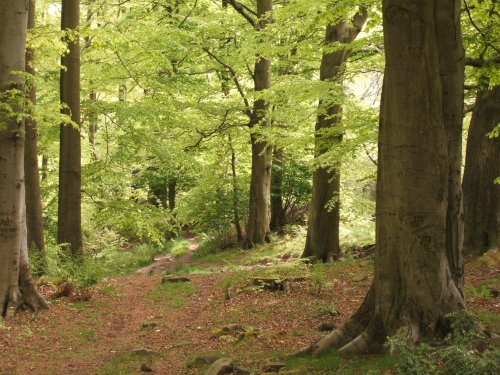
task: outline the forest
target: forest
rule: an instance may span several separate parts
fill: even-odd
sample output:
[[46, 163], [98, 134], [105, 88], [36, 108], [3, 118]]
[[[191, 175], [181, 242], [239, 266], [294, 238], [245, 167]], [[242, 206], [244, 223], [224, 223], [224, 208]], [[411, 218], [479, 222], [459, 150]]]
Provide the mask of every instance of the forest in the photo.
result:
[[0, 0], [0, 374], [240, 374], [327, 374], [494, 375], [500, 373], [500, 2], [489, 0]]

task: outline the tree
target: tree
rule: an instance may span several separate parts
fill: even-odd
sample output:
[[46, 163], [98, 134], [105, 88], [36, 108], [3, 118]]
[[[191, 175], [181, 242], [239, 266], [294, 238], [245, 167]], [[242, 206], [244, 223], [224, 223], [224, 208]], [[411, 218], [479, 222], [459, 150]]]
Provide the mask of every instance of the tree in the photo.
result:
[[[338, 162], [336, 166], [318, 166], [313, 175], [313, 188], [306, 242], [303, 257], [315, 257], [318, 261], [329, 262], [340, 257], [341, 253], [339, 242], [340, 208], [340, 166]], [[342, 119], [343, 106], [338, 102], [328, 98], [327, 103], [321, 101], [315, 132], [315, 156], [319, 157], [327, 152], [331, 146], [340, 143], [342, 139], [342, 131], [340, 127]], [[347, 45], [353, 42], [361, 30], [368, 17], [367, 9], [362, 7], [353, 18], [351, 26], [345, 19], [335, 24], [326, 25], [325, 47], [328, 48], [335, 43]], [[342, 87], [343, 75], [345, 65], [352, 52], [350, 48], [342, 48], [336, 47], [334, 51], [324, 52], [320, 69], [320, 80], [325, 81], [336, 80]]]
[[[270, 217], [269, 213], [272, 158], [272, 147], [259, 133], [260, 127], [268, 127], [270, 121], [267, 115], [269, 104], [264, 98], [257, 98], [253, 104], [253, 108], [248, 111], [249, 119], [249, 126], [251, 132], [252, 162], [249, 205], [249, 213], [246, 231], [247, 232], [246, 245], [250, 247], [270, 240], [269, 236], [270, 230]], [[257, 12], [251, 11], [241, 3], [237, 1], [229, 0], [228, 3], [246, 19], [257, 30], [262, 30], [273, 21], [271, 15], [273, 5], [273, 0], [257, 0]], [[263, 56], [258, 56], [254, 68], [253, 78], [255, 91], [259, 92], [271, 88], [271, 60]], [[252, 14], [256, 14], [258, 21], [254, 20]]]
[[24, 109], [24, 77], [16, 72], [24, 72], [25, 62], [26, 34], [28, 15], [28, 2], [13, 0], [7, 0], [0, 3], [0, 70], [0, 94], [2, 106], [0, 108], [0, 302], [0, 314], [4, 317], [13, 313], [23, 306], [36, 310], [47, 307], [43, 299], [37, 291], [32, 280], [29, 267], [26, 216], [24, 176], [24, 121], [20, 119]]
[[60, 129], [59, 193], [58, 198], [58, 243], [68, 246], [68, 250], [73, 257], [81, 256], [82, 248], [81, 207], [81, 151], [80, 128], [80, 52], [78, 31], [80, 8], [79, 1], [62, 0], [61, 28], [65, 34], [68, 51], [62, 56], [61, 63], [63, 67], [60, 74], [60, 102], [63, 107], [62, 112], [71, 118], [71, 123], [62, 123]]
[[487, 250], [500, 247], [500, 185], [493, 183], [500, 175], [500, 138], [488, 136], [500, 121], [500, 86], [496, 85], [491, 89], [481, 90], [477, 95], [468, 134], [463, 183], [465, 232], [464, 243], [464, 250], [466, 254], [480, 255]]
[[[26, 200], [26, 215], [28, 242], [28, 249], [37, 253], [40, 260], [40, 272], [43, 272], [46, 267], [45, 244], [43, 229], [42, 212], [42, 206], [40, 190], [40, 177], [38, 161], [37, 123], [34, 116], [26, 117], [25, 156], [24, 166], [25, 170]], [[33, 48], [26, 48], [26, 54], [25, 71], [33, 77], [35, 75], [34, 62], [34, 52]], [[30, 0], [29, 4], [28, 21], [28, 30], [33, 30], [35, 26], [35, 0]], [[33, 108], [36, 104], [36, 88], [33, 82], [29, 90], [29, 97]]]
[[380, 350], [386, 337], [398, 334], [414, 340], [437, 336], [445, 327], [445, 315], [464, 308], [461, 253], [462, 241], [460, 169], [464, 66], [463, 48], [460, 32], [460, 1], [444, 2], [437, 0], [427, 0], [416, 3], [402, 3], [396, 0], [383, 0], [384, 40], [386, 63], [380, 115], [379, 152], [378, 160], [376, 246], [374, 282], [362, 305], [346, 324], [304, 350], [317, 354], [332, 346], [344, 352], [371, 352]]

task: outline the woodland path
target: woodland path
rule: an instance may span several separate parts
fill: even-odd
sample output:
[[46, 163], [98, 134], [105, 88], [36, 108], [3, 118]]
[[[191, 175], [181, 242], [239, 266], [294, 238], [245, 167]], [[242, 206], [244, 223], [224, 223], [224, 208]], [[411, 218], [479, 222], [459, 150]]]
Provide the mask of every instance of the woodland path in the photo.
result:
[[[153, 370], [155, 374], [173, 375], [182, 374], [203, 374], [203, 366], [193, 367], [186, 366], [195, 358], [213, 354], [228, 356], [237, 360], [242, 367], [255, 370], [267, 360], [276, 358], [280, 353], [298, 350], [321, 336], [317, 327], [325, 322], [337, 327], [350, 316], [361, 302], [371, 282], [372, 262], [366, 261], [332, 265], [319, 289], [311, 279], [295, 283], [289, 292], [267, 292], [245, 287], [260, 263], [237, 270], [225, 269], [226, 264], [200, 264], [193, 254], [197, 247], [196, 239], [188, 236], [190, 245], [188, 253], [172, 258], [158, 258], [156, 262], [131, 275], [108, 278], [98, 285], [89, 301], [75, 301], [70, 298], [52, 299], [50, 310], [38, 314], [22, 313], [0, 324], [0, 375], [23, 374], [63, 375], [68, 374], [140, 374], [143, 365]], [[161, 284], [162, 273], [175, 271], [179, 263], [204, 272], [189, 274], [190, 283]], [[495, 264], [477, 268], [468, 273], [468, 279], [477, 286], [484, 279], [500, 277], [499, 258]], [[500, 314], [499, 299], [489, 300], [474, 297], [468, 300], [469, 307], [485, 309], [495, 314]], [[218, 336], [213, 334], [229, 324], [246, 326], [246, 334]], [[231, 298], [227, 300], [227, 285], [231, 285]]]

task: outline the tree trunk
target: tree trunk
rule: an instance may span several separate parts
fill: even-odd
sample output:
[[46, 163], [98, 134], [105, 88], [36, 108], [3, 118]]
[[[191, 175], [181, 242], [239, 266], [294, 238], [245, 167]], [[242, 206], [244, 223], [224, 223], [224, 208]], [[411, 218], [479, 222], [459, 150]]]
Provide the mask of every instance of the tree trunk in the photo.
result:
[[47, 180], [48, 176], [48, 164], [49, 158], [47, 155], [43, 154], [42, 153], [42, 157], [41, 176], [41, 180], [42, 182]]
[[[41, 275], [46, 268], [46, 259], [42, 215], [42, 207], [40, 189], [40, 176], [38, 162], [37, 127], [36, 120], [32, 117], [27, 117], [26, 121], [25, 150], [25, 159], [24, 163], [25, 173], [26, 195], [26, 215], [28, 240], [28, 250], [36, 252], [39, 263], [39, 270]], [[26, 57], [25, 68], [27, 73], [33, 76], [35, 75], [35, 71], [32, 65], [34, 61], [34, 52], [30, 47], [26, 51]], [[35, 0], [31, 0], [29, 4], [28, 21], [28, 29], [33, 29], [35, 26]], [[29, 88], [29, 98], [34, 107], [36, 104], [36, 89], [34, 85]]]
[[[30, 274], [28, 258], [28, 252], [24, 176], [24, 123], [5, 111], [0, 111], [0, 123], [4, 126], [0, 127], [0, 312], [2, 317], [15, 313], [19, 308], [24, 306], [36, 311], [47, 306], [35, 287]], [[23, 112], [23, 80], [21, 76], [11, 74], [12, 71], [25, 71], [25, 56], [26, 34], [28, 15], [28, 2], [15, 0], [5, 0], [0, 3], [0, 75], [0, 97], [9, 98], [8, 90], [19, 90], [18, 94], [13, 94], [13, 99], [3, 99], [4, 104], [8, 105], [15, 113]]]
[[345, 352], [370, 352], [379, 350], [386, 337], [397, 334], [416, 340], [437, 336], [443, 327], [443, 317], [447, 314], [464, 308], [461, 251], [460, 168], [460, 142], [463, 94], [464, 59], [460, 30], [460, 1], [423, 0], [417, 4], [403, 3], [397, 0], [384, 0], [383, 6], [386, 65], [381, 103], [377, 191], [377, 221], [374, 283], [361, 308], [342, 328], [330, 334], [307, 349], [317, 355], [331, 345]]
[[[65, 245], [66, 249], [71, 256], [77, 258], [82, 255], [81, 203], [81, 151], [80, 128], [80, 58], [79, 39], [78, 35], [74, 38], [65, 38], [69, 51], [62, 57], [61, 64], [67, 69], [61, 69], [60, 78], [60, 99], [64, 107], [62, 112], [70, 116], [75, 125], [61, 124], [60, 131], [59, 197], [58, 204], [58, 243]], [[79, 0], [62, 0], [61, 29], [66, 32], [75, 33], [79, 25]]]
[[[337, 259], [341, 256], [339, 241], [340, 209], [340, 161], [333, 166], [320, 166], [314, 171], [312, 197], [305, 248], [302, 257], [312, 257], [317, 261], [330, 262]], [[329, 103], [321, 101], [319, 105], [319, 113], [316, 125], [315, 140], [315, 157], [320, 157], [330, 150], [333, 145], [338, 145], [342, 140], [342, 131], [340, 127], [342, 119], [342, 105], [329, 101]], [[352, 26], [345, 21], [340, 22], [335, 25], [328, 25], [326, 30], [325, 45], [329, 47], [332, 43], [340, 43], [345, 44], [352, 43], [359, 33], [368, 16], [365, 8], [361, 8], [353, 19]], [[320, 70], [320, 80], [325, 81], [335, 80], [342, 86], [345, 65], [351, 54], [351, 50], [347, 48], [323, 54]]]
[[89, 125], [89, 142], [91, 149], [91, 160], [96, 161], [100, 159], [97, 153], [96, 144], [96, 136], [98, 129], [98, 115], [97, 111], [95, 107], [97, 103], [97, 96], [96, 91], [92, 89], [89, 95], [90, 102]]
[[[257, 127], [264, 127], [269, 126], [269, 120], [267, 117], [268, 103], [263, 99], [257, 99], [254, 103], [251, 117], [249, 125], [252, 130], [251, 138], [252, 154], [252, 162], [250, 192], [249, 209], [249, 214], [247, 226], [247, 247], [251, 248], [256, 244], [260, 244], [270, 240], [269, 234], [270, 230], [269, 204], [272, 160], [272, 147], [265, 141], [259, 138], [259, 134], [255, 131]], [[265, 90], [271, 87], [271, 61], [261, 55], [255, 65], [254, 78], [254, 88], [256, 92]], [[272, 22], [270, 12], [272, 12], [272, 0], [257, 0], [257, 15], [259, 19], [258, 29], [262, 29]]]
[[494, 184], [494, 180], [500, 176], [500, 138], [491, 138], [487, 136], [500, 121], [500, 86], [496, 85], [490, 90], [485, 90], [478, 93], [470, 125], [467, 145], [463, 184], [465, 229], [464, 250], [466, 254], [479, 256], [489, 249], [500, 249], [500, 185]]
[[229, 143], [231, 151], [231, 168], [232, 172], [233, 192], [233, 209], [234, 223], [236, 231], [238, 243], [243, 241], [243, 235], [241, 226], [240, 221], [240, 217], [238, 205], [239, 203], [239, 190], [237, 178], [236, 167], [237, 159], [235, 151], [232, 142], [231, 136], [229, 136]]
[[274, 231], [280, 231], [286, 221], [285, 215], [285, 211], [283, 207], [283, 195], [282, 191], [283, 175], [283, 170], [284, 150], [281, 148], [273, 150], [273, 160], [271, 182], [271, 212], [270, 229]]

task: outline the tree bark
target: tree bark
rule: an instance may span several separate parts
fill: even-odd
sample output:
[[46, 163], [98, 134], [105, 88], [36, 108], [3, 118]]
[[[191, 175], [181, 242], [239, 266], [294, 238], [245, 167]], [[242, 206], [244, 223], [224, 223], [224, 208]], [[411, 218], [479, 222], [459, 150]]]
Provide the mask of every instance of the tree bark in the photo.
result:
[[424, 0], [418, 3], [402, 3], [397, 0], [383, 0], [383, 9], [386, 64], [381, 105], [380, 124], [376, 214], [377, 218], [375, 268], [373, 287], [362, 306], [346, 325], [307, 348], [315, 355], [331, 345], [345, 352], [371, 352], [380, 350], [386, 337], [397, 334], [416, 340], [435, 337], [443, 327], [444, 315], [464, 308], [461, 255], [462, 235], [460, 200], [460, 142], [463, 98], [464, 58], [460, 30], [460, 1]]
[[233, 211], [234, 223], [236, 231], [238, 243], [243, 241], [243, 235], [241, 226], [240, 221], [241, 221], [240, 216], [238, 205], [239, 205], [239, 190], [237, 178], [236, 167], [237, 159], [235, 151], [232, 142], [231, 136], [229, 136], [229, 142], [231, 153], [231, 169], [232, 173], [233, 193]]
[[97, 111], [95, 107], [97, 102], [97, 97], [96, 90], [92, 89], [89, 95], [90, 102], [89, 125], [88, 133], [89, 137], [89, 143], [91, 150], [91, 160], [96, 161], [100, 159], [97, 153], [96, 144], [96, 136], [98, 129], [98, 115]]
[[[40, 263], [39, 271], [42, 275], [46, 267], [45, 243], [44, 239], [42, 215], [42, 206], [40, 190], [40, 176], [38, 162], [37, 127], [36, 120], [32, 116], [26, 118], [25, 153], [25, 159], [24, 163], [25, 173], [26, 195], [26, 216], [28, 239], [28, 250], [35, 252]], [[27, 48], [26, 54], [25, 71], [34, 77], [35, 71], [32, 65], [34, 62], [34, 52], [32, 48]], [[28, 29], [33, 29], [35, 26], [35, 0], [29, 1], [28, 22]], [[33, 107], [36, 105], [36, 88], [33, 84], [29, 89], [28, 94]]]
[[494, 180], [500, 176], [500, 138], [490, 138], [488, 135], [500, 121], [500, 86], [496, 85], [490, 90], [485, 90], [478, 93], [470, 125], [467, 144], [463, 183], [465, 229], [464, 250], [465, 254], [478, 256], [490, 249], [500, 248], [500, 185], [494, 184]]
[[285, 212], [283, 205], [283, 194], [282, 190], [283, 176], [283, 170], [284, 150], [281, 148], [273, 150], [273, 160], [271, 182], [271, 212], [270, 229], [273, 231], [280, 231], [284, 224], [286, 223]]
[[[264, 99], [256, 99], [254, 103], [249, 126], [252, 130], [251, 138], [252, 154], [252, 162], [250, 192], [249, 209], [249, 214], [247, 226], [247, 237], [246, 239], [247, 247], [251, 248], [255, 245], [270, 241], [270, 226], [269, 205], [272, 161], [272, 146], [262, 139], [256, 131], [256, 127], [265, 127], [269, 126], [269, 119], [267, 118], [268, 104]], [[254, 75], [254, 87], [255, 91], [262, 91], [271, 87], [271, 61], [261, 55], [255, 64]], [[257, 15], [259, 19], [258, 29], [262, 29], [272, 22], [270, 12], [272, 12], [272, 0], [257, 0]]]
[[[313, 189], [305, 248], [302, 257], [312, 257], [317, 261], [330, 262], [339, 258], [341, 254], [339, 239], [340, 211], [340, 161], [333, 166], [319, 166], [315, 171], [313, 177]], [[330, 150], [333, 145], [338, 145], [342, 140], [341, 122], [343, 109], [341, 104], [321, 101], [319, 105], [319, 113], [316, 125], [315, 140], [315, 157], [320, 157]], [[345, 21], [340, 22], [334, 25], [327, 25], [325, 40], [325, 45], [329, 47], [334, 43], [348, 44], [353, 42], [361, 30], [368, 17], [366, 9], [362, 7], [353, 19], [352, 26]], [[342, 86], [345, 65], [351, 54], [350, 48], [346, 48], [323, 54], [320, 70], [320, 80], [325, 81], [335, 80]]]
[[72, 37], [64, 37], [69, 51], [62, 57], [61, 63], [66, 69], [61, 69], [60, 78], [60, 96], [61, 104], [65, 106], [61, 112], [70, 116], [75, 125], [61, 124], [60, 131], [59, 197], [58, 203], [58, 243], [65, 246], [71, 256], [77, 258], [82, 255], [81, 203], [81, 151], [80, 128], [80, 59], [79, 38], [77, 32], [79, 24], [79, 0], [62, 0], [62, 6], [61, 29], [68, 33], [72, 33]]
[[[28, 256], [24, 175], [24, 159], [25, 133], [24, 122], [11, 115], [6, 111], [0, 111], [0, 270], [0, 312], [2, 317], [13, 314], [20, 308], [24, 306], [36, 311], [47, 306], [35, 287], [30, 274]], [[23, 111], [24, 100], [23, 96], [24, 84], [22, 76], [11, 73], [25, 70], [25, 56], [26, 34], [28, 15], [28, 2], [15, 0], [5, 0], [0, 3], [0, 77], [0, 96], [4, 96], [9, 90], [19, 90], [11, 99], [2, 100], [16, 113]]]

